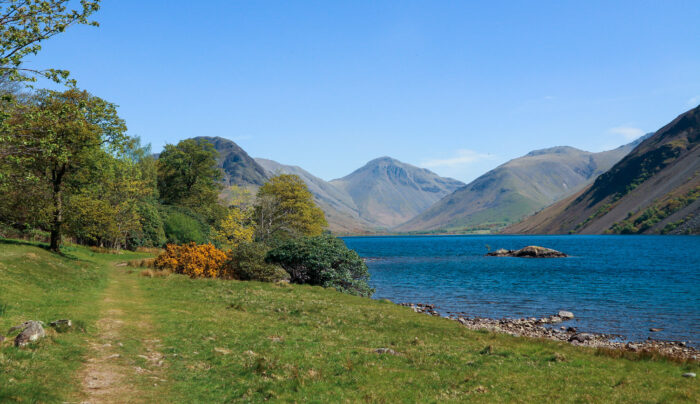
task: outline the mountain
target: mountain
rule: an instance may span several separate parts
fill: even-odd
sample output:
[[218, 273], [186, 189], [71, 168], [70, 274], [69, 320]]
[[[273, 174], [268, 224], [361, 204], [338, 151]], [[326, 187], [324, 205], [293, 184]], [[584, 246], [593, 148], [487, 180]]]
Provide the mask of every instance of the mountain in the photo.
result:
[[332, 185], [328, 182], [311, 174], [303, 169], [297, 166], [284, 165], [269, 159], [256, 158], [255, 161], [266, 170], [268, 176], [272, 176], [278, 174], [291, 174], [298, 175], [306, 184], [310, 191], [314, 196], [314, 200], [324, 212], [329, 225], [329, 229], [334, 233], [366, 233], [372, 230], [375, 226], [371, 223], [360, 217], [358, 210], [350, 195]]
[[217, 162], [223, 173], [223, 181], [225, 185], [237, 185], [245, 188], [261, 186], [267, 180], [267, 174], [264, 168], [262, 167], [241, 148], [231, 140], [219, 137], [206, 137], [202, 136], [193, 138], [199, 142], [206, 141], [212, 144], [219, 153]]
[[593, 153], [566, 146], [533, 151], [522, 157], [514, 159], [488, 172], [464, 187], [445, 197], [429, 209], [411, 220], [397, 227], [397, 231], [486, 231], [495, 230], [516, 222], [529, 215], [579, 190], [599, 175], [607, 170], [629, 153], [641, 140], [606, 152]]
[[570, 233], [594, 234], [609, 233], [700, 233], [700, 106], [681, 115], [640, 144], [630, 153], [608, 171], [598, 177], [593, 184], [574, 195], [506, 229], [505, 233], [537, 233], [547, 234]]
[[388, 157], [382, 157], [371, 161], [361, 168], [342, 178], [331, 181], [331, 184], [351, 197], [361, 218], [379, 227], [392, 228], [414, 217], [427, 209], [443, 197], [465, 184], [454, 179], [441, 177], [431, 171], [413, 166]]

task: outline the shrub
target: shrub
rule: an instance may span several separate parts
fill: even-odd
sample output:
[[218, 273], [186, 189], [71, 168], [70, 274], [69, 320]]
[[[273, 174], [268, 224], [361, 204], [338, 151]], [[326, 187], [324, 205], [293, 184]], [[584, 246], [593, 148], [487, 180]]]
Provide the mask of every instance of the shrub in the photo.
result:
[[244, 243], [239, 245], [234, 249], [229, 252], [229, 258], [225, 270], [227, 277], [246, 281], [250, 280], [268, 282], [274, 282], [290, 278], [289, 275], [284, 269], [277, 265], [266, 262], [265, 260], [267, 249], [265, 245], [261, 243]]
[[289, 240], [280, 244], [267, 253], [266, 262], [281, 265], [290, 275], [290, 282], [333, 287], [342, 292], [357, 295], [370, 297], [374, 290], [368, 286], [369, 273], [366, 265], [356, 252], [347, 248], [342, 240], [329, 235], [311, 237]]
[[178, 245], [168, 244], [164, 252], [157, 257], [154, 263], [155, 268], [170, 270], [175, 273], [188, 275], [193, 278], [202, 277], [216, 278], [221, 276], [224, 264], [227, 258], [226, 254], [222, 251], [210, 244], [197, 245], [196, 243], [190, 243], [185, 245]]
[[206, 232], [202, 223], [195, 218], [182, 212], [176, 211], [170, 211], [164, 221], [164, 229], [166, 238], [168, 243], [179, 244], [190, 243], [192, 242], [201, 244], [206, 242]]

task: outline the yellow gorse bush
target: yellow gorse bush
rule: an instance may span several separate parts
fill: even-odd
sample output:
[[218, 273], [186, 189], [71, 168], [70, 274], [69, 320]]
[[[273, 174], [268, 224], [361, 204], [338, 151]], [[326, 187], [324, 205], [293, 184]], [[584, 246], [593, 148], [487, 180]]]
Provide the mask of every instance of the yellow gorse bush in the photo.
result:
[[164, 252], [157, 257], [154, 264], [156, 268], [164, 269], [168, 269], [175, 273], [188, 275], [193, 278], [202, 277], [215, 278], [224, 276], [224, 265], [227, 261], [227, 257], [226, 253], [218, 249], [213, 244], [206, 244], [198, 245], [195, 243], [190, 243], [185, 245], [168, 244]]

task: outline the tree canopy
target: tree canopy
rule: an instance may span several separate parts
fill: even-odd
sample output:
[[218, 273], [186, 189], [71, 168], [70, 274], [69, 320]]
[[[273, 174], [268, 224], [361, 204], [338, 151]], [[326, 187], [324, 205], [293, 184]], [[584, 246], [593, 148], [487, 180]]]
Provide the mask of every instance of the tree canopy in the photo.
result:
[[320, 235], [327, 224], [324, 213], [313, 201], [313, 196], [301, 178], [296, 175], [288, 174], [282, 174], [273, 177], [258, 190], [254, 210], [254, 219], [257, 227], [256, 232], [256, 238], [262, 241], [302, 236], [311, 236]]
[[64, 194], [76, 193], [76, 188], [66, 186], [71, 181], [78, 180], [80, 172], [95, 163], [103, 153], [118, 154], [126, 148], [130, 140], [126, 135], [126, 124], [118, 116], [114, 105], [83, 91], [73, 89], [63, 92], [43, 90], [33, 94], [27, 102], [15, 102], [4, 110], [6, 117], [0, 129], [0, 157], [4, 158], [2, 182], [19, 185], [14, 190], [32, 187], [32, 192], [50, 201], [42, 213], [47, 216], [48, 227], [51, 232], [51, 249], [59, 251], [64, 219]]
[[68, 80], [69, 71], [50, 68], [43, 69], [24, 65], [25, 57], [29, 55], [36, 55], [41, 49], [41, 42], [63, 32], [69, 27], [76, 24], [83, 24], [97, 26], [98, 23], [88, 18], [99, 9], [100, 0], [80, 0], [79, 7], [71, 8], [72, 0], [0, 0], [0, 75], [5, 77], [12, 81], [36, 81], [37, 76], [46, 78], [58, 82]]

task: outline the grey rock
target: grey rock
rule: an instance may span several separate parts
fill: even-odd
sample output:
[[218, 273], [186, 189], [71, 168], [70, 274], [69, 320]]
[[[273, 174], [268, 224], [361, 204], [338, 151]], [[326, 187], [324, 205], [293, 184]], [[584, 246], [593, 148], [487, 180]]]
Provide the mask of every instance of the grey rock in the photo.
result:
[[72, 326], [72, 321], [69, 319], [59, 319], [61, 320], [56, 320], [50, 323], [49, 325], [54, 328], [59, 332], [64, 332], [71, 328]]
[[591, 334], [587, 333], [581, 333], [573, 335], [569, 338], [569, 342], [573, 342], [574, 341], [582, 343], [593, 339], [595, 337]]
[[689, 373], [685, 373], [681, 376], [685, 377], [690, 378], [695, 378], [696, 376], [696, 374], [691, 372], [687, 372]]
[[379, 348], [374, 350], [375, 353], [382, 354], [397, 355], [399, 354], [395, 351], [389, 348]]
[[35, 321], [28, 321], [19, 326], [13, 328], [13, 330], [21, 329], [22, 330], [19, 335], [15, 338], [14, 343], [16, 347], [21, 347], [25, 346], [31, 342], [34, 342], [44, 337], [45, 337], [45, 332], [41, 322]]
[[574, 314], [571, 312], [562, 310], [558, 312], [558, 317], [559, 317], [566, 320], [575, 318], [574, 317]]

